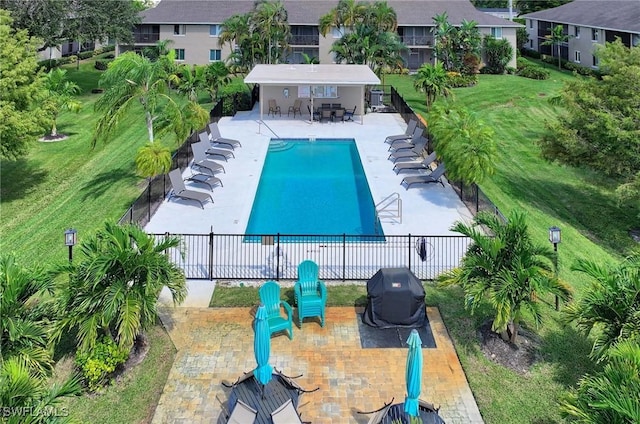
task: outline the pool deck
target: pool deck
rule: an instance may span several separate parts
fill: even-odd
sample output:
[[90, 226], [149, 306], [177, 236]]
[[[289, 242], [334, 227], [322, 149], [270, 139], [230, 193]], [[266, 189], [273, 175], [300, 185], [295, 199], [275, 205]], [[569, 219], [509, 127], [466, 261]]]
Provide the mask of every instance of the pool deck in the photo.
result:
[[[395, 403], [403, 402], [406, 392], [405, 373], [407, 348], [365, 349], [361, 347], [358, 326], [358, 309], [351, 307], [329, 307], [326, 312], [326, 323], [323, 329], [314, 321], [305, 322], [301, 330], [295, 325], [293, 341], [283, 334], [274, 335], [271, 340], [270, 364], [290, 376], [303, 375], [295, 381], [307, 390], [319, 387], [318, 391], [303, 395], [299, 409], [304, 420], [319, 424], [367, 423], [370, 415], [357, 414], [356, 410], [369, 411], [378, 409], [393, 398]], [[177, 349], [177, 354], [151, 423], [216, 423], [222, 411], [221, 402], [228, 400], [229, 390], [221, 384], [222, 380], [233, 381], [255, 367], [251, 308], [230, 308], [162, 307], [160, 311], [161, 319]], [[437, 348], [423, 348], [423, 371], [420, 398], [441, 407], [440, 414], [447, 424], [479, 424], [483, 421], [450, 338], [437, 308], [428, 307], [427, 312]]]
[[[163, 203], [146, 227], [147, 232], [153, 233], [196, 234], [208, 233], [212, 230], [219, 234], [244, 234], [247, 225], [268, 147], [271, 138], [353, 138], [356, 142], [375, 204], [393, 193], [399, 193], [402, 200], [402, 220], [386, 218], [381, 221], [385, 235], [423, 234], [434, 235], [453, 235], [449, 230], [456, 220], [468, 221], [472, 216], [449, 185], [431, 184], [406, 190], [400, 184], [404, 176], [416, 175], [416, 171], [397, 174], [393, 170], [393, 164], [389, 159], [388, 144], [384, 143], [385, 136], [404, 133], [406, 125], [398, 113], [371, 113], [364, 116], [364, 125], [360, 123], [360, 116], [355, 122], [311, 123], [306, 115], [295, 117], [267, 117], [261, 125], [257, 104], [252, 111], [240, 112], [233, 117], [222, 118], [219, 125], [222, 136], [239, 140], [243, 146], [234, 150], [235, 157], [226, 161], [217, 161], [224, 165], [226, 173], [218, 174], [224, 185], [213, 189], [214, 203], [205, 203], [203, 211], [196, 203], [173, 198]], [[187, 188], [211, 193], [205, 186], [198, 185], [187, 182]], [[183, 175], [189, 175], [191, 171], [187, 169]]]

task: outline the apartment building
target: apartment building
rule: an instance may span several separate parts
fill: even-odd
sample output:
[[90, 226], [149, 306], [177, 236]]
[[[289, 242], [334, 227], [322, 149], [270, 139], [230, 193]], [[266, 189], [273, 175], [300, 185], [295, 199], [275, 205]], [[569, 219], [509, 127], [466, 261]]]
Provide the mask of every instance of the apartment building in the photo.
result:
[[[151, 46], [160, 40], [171, 40], [178, 60], [190, 64], [205, 64], [226, 59], [231, 52], [228, 44], [220, 46], [218, 42], [222, 23], [233, 15], [247, 13], [254, 8], [254, 0], [162, 0], [154, 7], [142, 12], [142, 23], [135, 28], [134, 35], [135, 45], [118, 45], [118, 52]], [[444, 12], [448, 14], [449, 20], [454, 26], [463, 20], [476, 21], [482, 34], [491, 34], [498, 38], [507, 38], [514, 48], [514, 57], [510, 66], [515, 66], [516, 28], [521, 25], [479, 11], [467, 0], [388, 0], [387, 2], [396, 12], [398, 20], [398, 34], [409, 50], [404, 57], [409, 69], [416, 69], [424, 63], [433, 63], [433, 17]], [[283, 0], [288, 16], [288, 21], [291, 27], [290, 52], [286, 60], [289, 63], [303, 63], [303, 53], [316, 58], [323, 64], [336, 63], [330, 50], [334, 41], [342, 35], [336, 29], [325, 36], [319, 34], [318, 25], [319, 19], [337, 5], [337, 0]]]
[[597, 68], [597, 59], [594, 55], [595, 46], [607, 42], [612, 42], [619, 37], [627, 47], [640, 45], [640, 0], [628, 0], [624, 1], [614, 0], [575, 0], [562, 6], [554, 8], [523, 15], [529, 36], [529, 43], [526, 47], [544, 54], [557, 57], [557, 47], [543, 44], [546, 35], [550, 34], [551, 30], [558, 25], [563, 25], [564, 34], [569, 36], [568, 41], [560, 45], [560, 58], [579, 64], [583, 66]]

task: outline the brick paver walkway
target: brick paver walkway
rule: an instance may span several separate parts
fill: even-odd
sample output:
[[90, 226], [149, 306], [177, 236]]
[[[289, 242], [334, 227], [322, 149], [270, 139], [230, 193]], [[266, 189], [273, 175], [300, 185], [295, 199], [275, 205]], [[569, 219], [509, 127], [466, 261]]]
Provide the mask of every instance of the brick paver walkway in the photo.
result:
[[[369, 416], [358, 414], [356, 410], [368, 411], [378, 409], [395, 396], [394, 403], [403, 402], [405, 394], [405, 372], [407, 349], [362, 349], [360, 345], [356, 309], [347, 307], [327, 308], [325, 329], [315, 322], [305, 322], [301, 330], [294, 326], [294, 337], [291, 342], [285, 335], [272, 336], [270, 364], [289, 376], [304, 375], [296, 380], [305, 389], [320, 387], [318, 391], [303, 395], [299, 409], [304, 420], [316, 423], [367, 423]], [[222, 409], [219, 400], [226, 401], [229, 389], [221, 385], [222, 380], [234, 380], [244, 372], [254, 369], [252, 317], [250, 308], [163, 308], [160, 315], [178, 351], [172, 369], [155, 413], [153, 423], [216, 423]], [[423, 349], [424, 360], [421, 399], [441, 406], [440, 414], [448, 424], [483, 423], [482, 419], [453, 346], [437, 309], [426, 308], [436, 343], [437, 349]]]

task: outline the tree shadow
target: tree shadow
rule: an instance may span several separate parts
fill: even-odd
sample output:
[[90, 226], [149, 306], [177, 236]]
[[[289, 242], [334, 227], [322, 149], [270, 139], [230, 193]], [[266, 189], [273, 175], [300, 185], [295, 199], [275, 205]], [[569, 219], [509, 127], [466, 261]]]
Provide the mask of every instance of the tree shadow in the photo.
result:
[[560, 323], [558, 328], [547, 330], [541, 338], [541, 342], [539, 353], [543, 355], [545, 361], [557, 365], [557, 370], [553, 373], [555, 381], [566, 387], [575, 385], [578, 380], [587, 373], [594, 372], [599, 366], [593, 361], [586, 359], [591, 351], [592, 343], [587, 337], [577, 331], [573, 326]]
[[27, 196], [40, 185], [44, 183], [48, 175], [48, 170], [38, 167], [36, 162], [27, 160], [25, 157], [14, 161], [3, 159], [0, 162], [0, 180], [3, 182], [0, 185], [0, 198], [4, 204], [27, 197]]
[[132, 170], [116, 169], [114, 170], [105, 171], [95, 175], [81, 187], [81, 191], [83, 194], [83, 200], [98, 198], [110, 189], [112, 189], [114, 184], [117, 183], [120, 185], [134, 185], [137, 183], [138, 179]]

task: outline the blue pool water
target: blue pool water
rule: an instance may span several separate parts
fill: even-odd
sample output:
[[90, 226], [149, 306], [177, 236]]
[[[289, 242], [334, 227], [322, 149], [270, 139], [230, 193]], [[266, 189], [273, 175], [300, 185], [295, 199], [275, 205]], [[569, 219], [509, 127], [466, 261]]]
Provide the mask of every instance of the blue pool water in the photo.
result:
[[314, 141], [298, 139], [279, 139], [271, 141], [252, 208], [246, 234], [335, 235], [339, 234], [358, 235], [384, 235], [376, 215], [374, 204], [354, 140], [318, 139]]

